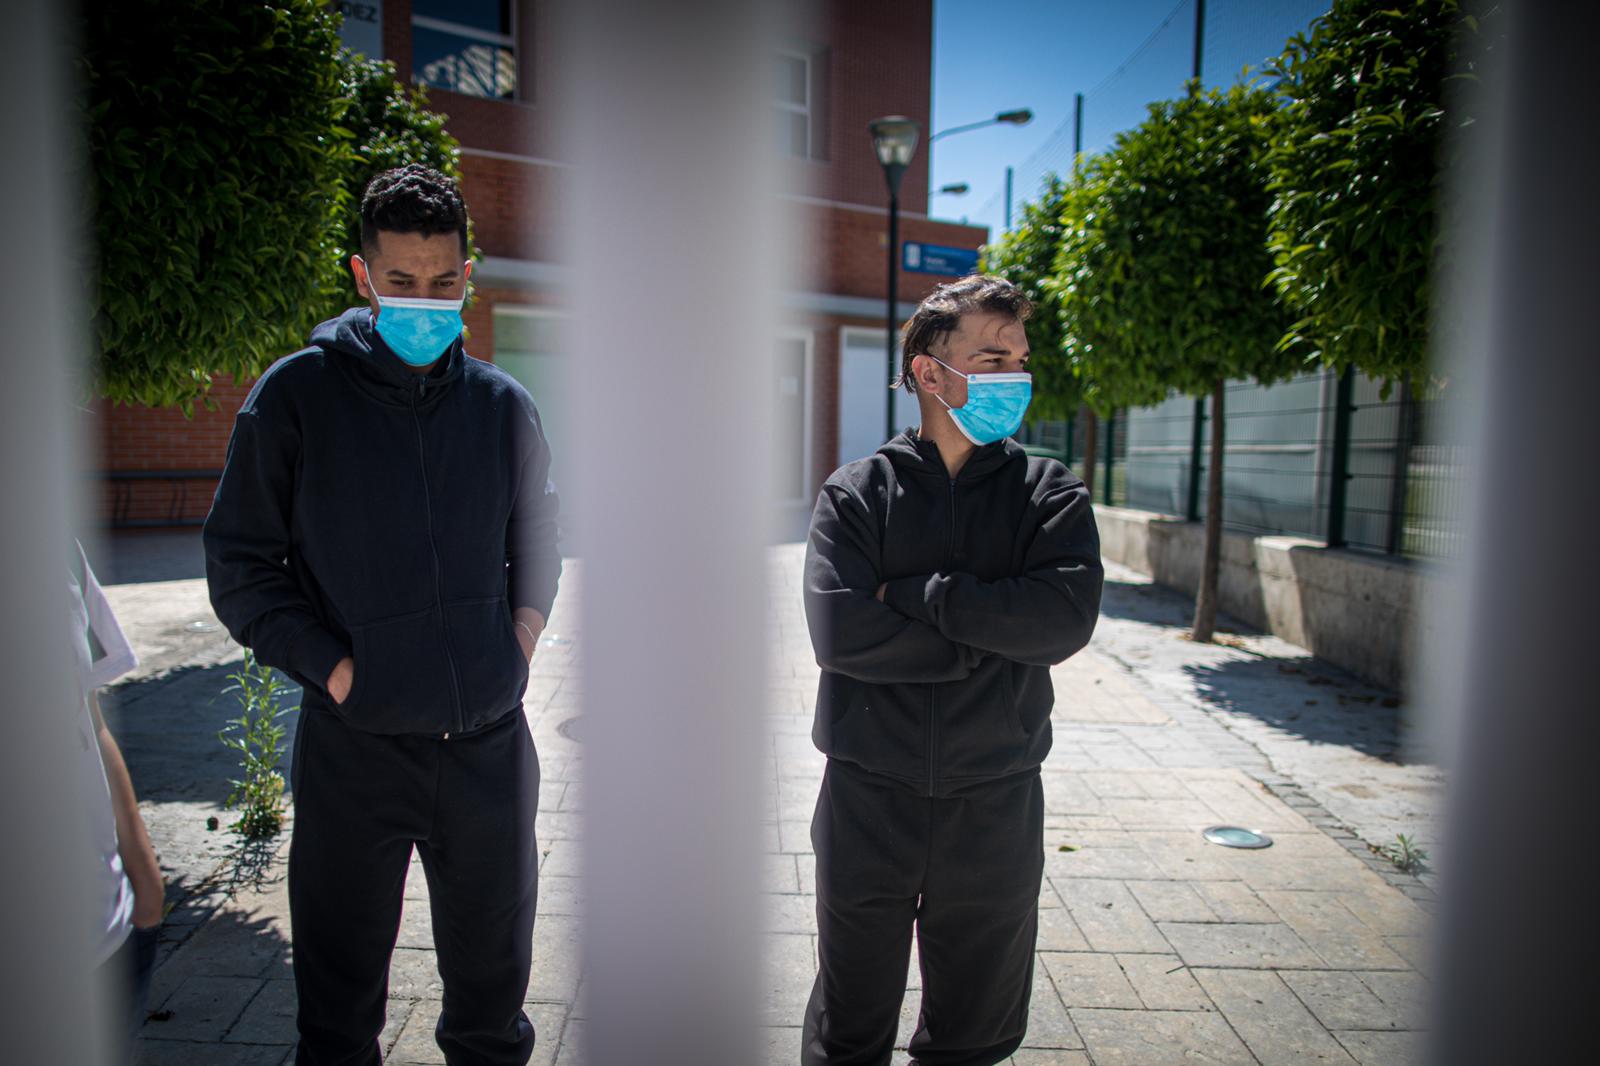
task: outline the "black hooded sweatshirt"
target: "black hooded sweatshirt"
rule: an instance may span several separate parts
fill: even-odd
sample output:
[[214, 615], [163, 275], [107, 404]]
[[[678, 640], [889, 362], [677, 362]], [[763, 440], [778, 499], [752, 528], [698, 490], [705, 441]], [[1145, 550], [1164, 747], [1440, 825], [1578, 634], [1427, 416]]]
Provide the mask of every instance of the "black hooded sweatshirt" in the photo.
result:
[[[308, 348], [279, 360], [258, 380], [238, 412], [222, 477], [203, 531], [211, 605], [232, 636], [268, 665], [284, 670], [304, 686], [304, 704], [330, 710], [357, 728], [376, 734], [452, 734], [476, 732], [520, 705], [528, 673], [512, 616], [513, 608], [531, 607], [548, 619], [561, 569], [557, 538], [557, 496], [548, 479], [550, 456], [537, 410], [527, 391], [503, 370], [467, 355], [459, 338], [425, 376], [407, 369], [376, 333], [369, 309], [360, 306], [316, 327]], [[346, 655], [354, 658], [354, 681], [346, 701], [336, 706], [324, 687], [334, 667]]]
[[[1086, 646], [1097, 620], [1103, 575], [1091, 501], [1083, 483], [1056, 460], [1029, 456], [1012, 440], [979, 447], [952, 480], [934, 444], [902, 432], [870, 457], [845, 465], [828, 478], [815, 505], [805, 565], [804, 592], [808, 623], [821, 674], [812, 739], [822, 752], [929, 796], [948, 796], [968, 786], [1038, 769], [1051, 747], [1050, 713], [1055, 699], [1048, 669]], [[875, 593], [886, 582], [884, 601]]]

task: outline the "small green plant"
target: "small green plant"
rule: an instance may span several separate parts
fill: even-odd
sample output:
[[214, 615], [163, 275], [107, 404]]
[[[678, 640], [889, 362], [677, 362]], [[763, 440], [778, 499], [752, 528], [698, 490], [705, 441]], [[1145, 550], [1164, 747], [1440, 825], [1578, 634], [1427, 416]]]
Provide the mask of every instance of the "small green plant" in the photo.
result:
[[280, 706], [280, 697], [286, 687], [272, 669], [262, 664], [247, 649], [242, 669], [228, 677], [233, 683], [223, 691], [235, 693], [244, 710], [240, 717], [229, 720], [218, 736], [224, 746], [239, 753], [243, 776], [230, 782], [233, 788], [224, 806], [228, 809], [240, 808], [240, 817], [229, 828], [249, 840], [263, 840], [276, 835], [282, 829], [285, 779], [279, 769], [286, 730], [279, 720], [295, 711]]
[[1376, 849], [1379, 853], [1392, 862], [1403, 872], [1413, 874], [1424, 872], [1427, 868], [1428, 852], [1419, 846], [1406, 834], [1397, 834], [1395, 843]]

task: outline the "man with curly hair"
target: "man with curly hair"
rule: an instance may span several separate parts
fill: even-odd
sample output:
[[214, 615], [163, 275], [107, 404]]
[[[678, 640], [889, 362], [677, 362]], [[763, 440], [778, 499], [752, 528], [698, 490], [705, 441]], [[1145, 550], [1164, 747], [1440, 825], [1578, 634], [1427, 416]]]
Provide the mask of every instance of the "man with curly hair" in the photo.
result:
[[288, 877], [302, 1066], [378, 1064], [391, 957], [413, 848], [425, 872], [444, 998], [435, 1038], [450, 1064], [525, 1064], [536, 1037], [522, 1004], [529, 978], [537, 880], [535, 829], [539, 765], [521, 703], [532, 655], [554, 600], [561, 567], [549, 450], [532, 397], [504, 371], [466, 355], [460, 314], [469, 275], [466, 208], [452, 179], [415, 163], [376, 175], [361, 203], [361, 250], [349, 262], [357, 289], [369, 302], [316, 327], [307, 348], [277, 361], [256, 383], [238, 413], [223, 476], [203, 532], [212, 605], [235, 639], [304, 686], [291, 773], [295, 805]]

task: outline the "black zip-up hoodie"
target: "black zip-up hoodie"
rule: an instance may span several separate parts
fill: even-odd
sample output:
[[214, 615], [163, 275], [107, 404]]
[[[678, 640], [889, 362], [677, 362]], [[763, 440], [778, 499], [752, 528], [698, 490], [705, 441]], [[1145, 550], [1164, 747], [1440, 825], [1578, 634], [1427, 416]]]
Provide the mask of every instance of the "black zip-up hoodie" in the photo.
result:
[[[807, 619], [821, 674], [812, 739], [822, 752], [930, 796], [951, 795], [961, 787], [1035, 770], [1051, 747], [1050, 713], [1055, 699], [1048, 669], [1086, 646], [1097, 620], [1103, 576], [1091, 501], [1082, 482], [1055, 459], [1030, 457], [1010, 439], [978, 448], [953, 480], [933, 443], [901, 433], [869, 457], [846, 465], [831, 475], [819, 495], [811, 526], [803, 580]], [[875, 593], [886, 582], [884, 601]]]
[[[550, 456], [537, 410], [527, 391], [503, 370], [467, 355], [459, 338], [425, 376], [407, 369], [375, 332], [370, 308], [359, 306], [315, 328], [308, 348], [277, 361], [255, 384], [237, 415], [224, 471], [203, 531], [211, 605], [234, 638], [305, 686], [303, 704], [332, 711], [357, 728], [375, 733], [452, 734], [476, 732], [520, 705], [528, 674], [511, 610], [531, 606], [548, 619], [562, 567], [557, 542], [557, 496], [548, 479]], [[346, 655], [354, 657], [354, 682], [345, 703], [336, 705], [324, 687], [334, 667]]]

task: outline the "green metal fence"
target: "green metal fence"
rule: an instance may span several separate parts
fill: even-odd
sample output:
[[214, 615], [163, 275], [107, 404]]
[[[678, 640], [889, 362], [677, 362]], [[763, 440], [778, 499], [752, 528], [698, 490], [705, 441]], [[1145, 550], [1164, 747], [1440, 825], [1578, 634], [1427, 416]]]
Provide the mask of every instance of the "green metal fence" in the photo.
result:
[[[1459, 538], [1457, 512], [1464, 448], [1443, 438], [1438, 422], [1439, 400], [1397, 386], [1385, 397], [1380, 383], [1360, 376], [1316, 372], [1267, 389], [1244, 381], [1225, 387], [1224, 526], [1255, 534], [1289, 534], [1319, 539], [1331, 545], [1426, 559], [1455, 554]], [[1206, 515], [1210, 403], [1175, 395], [1159, 405], [1120, 412], [1098, 421], [1095, 500], [1198, 520]], [[1028, 426], [1021, 438], [1030, 451], [1059, 456], [1081, 474], [1086, 438], [1079, 420]]]

